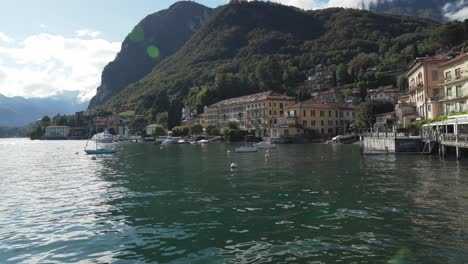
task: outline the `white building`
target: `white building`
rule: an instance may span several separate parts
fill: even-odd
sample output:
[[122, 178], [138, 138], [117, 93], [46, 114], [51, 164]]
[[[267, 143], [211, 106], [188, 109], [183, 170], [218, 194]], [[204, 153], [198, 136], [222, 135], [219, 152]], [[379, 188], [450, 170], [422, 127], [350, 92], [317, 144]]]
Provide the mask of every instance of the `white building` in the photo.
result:
[[152, 135], [152, 131], [157, 127], [160, 125], [155, 124], [151, 124], [147, 126], [146, 129], [146, 135], [150, 136]]
[[69, 132], [70, 130], [68, 126], [47, 126], [45, 132], [45, 137], [48, 138], [66, 138], [69, 134]]

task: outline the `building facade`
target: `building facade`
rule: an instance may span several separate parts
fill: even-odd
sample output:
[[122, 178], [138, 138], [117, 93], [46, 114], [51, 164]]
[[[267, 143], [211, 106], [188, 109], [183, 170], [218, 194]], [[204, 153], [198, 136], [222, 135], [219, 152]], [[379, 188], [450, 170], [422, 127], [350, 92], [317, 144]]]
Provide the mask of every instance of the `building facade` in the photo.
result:
[[440, 86], [443, 90], [444, 97], [441, 101], [443, 114], [448, 115], [458, 112], [463, 112], [468, 111], [468, 54], [464, 53], [445, 63], [440, 66], [441, 70], [443, 71], [444, 81]]
[[443, 111], [440, 101], [444, 97], [444, 92], [440, 85], [444, 81], [443, 72], [439, 66], [453, 58], [453, 53], [441, 53], [436, 55], [417, 58], [411, 66], [407, 76], [409, 83], [409, 87], [408, 94], [410, 103], [416, 107], [416, 112], [417, 118], [426, 119], [431, 119], [440, 116]]
[[260, 93], [233, 98], [221, 101], [215, 104], [205, 107], [204, 117], [207, 126], [214, 126], [220, 129], [232, 122], [237, 124], [240, 129], [251, 130], [255, 130], [255, 134], [258, 136], [269, 136], [268, 128], [277, 123], [277, 118], [284, 115], [286, 108], [295, 103], [295, 99], [272, 91]]
[[49, 139], [60, 139], [67, 138], [69, 134], [70, 128], [67, 126], [47, 126], [45, 130], [45, 137]]
[[[279, 118], [276, 127], [273, 128], [271, 133], [274, 138], [275, 135], [280, 136], [285, 136], [285, 128], [288, 128], [288, 135], [296, 135], [301, 132], [301, 128], [305, 134], [336, 135], [341, 134], [345, 134], [355, 122], [357, 118], [357, 109], [351, 105], [340, 103], [335, 103], [311, 99], [306, 101], [295, 104], [287, 108], [286, 118]], [[279, 129], [275, 132], [275, 128]]]

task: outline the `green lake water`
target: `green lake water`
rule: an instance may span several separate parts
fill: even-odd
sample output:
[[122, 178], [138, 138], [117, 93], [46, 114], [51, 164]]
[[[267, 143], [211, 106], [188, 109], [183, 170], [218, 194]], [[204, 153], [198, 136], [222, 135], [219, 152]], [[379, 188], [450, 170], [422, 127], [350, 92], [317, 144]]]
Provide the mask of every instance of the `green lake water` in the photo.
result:
[[[265, 152], [234, 154], [235, 145], [224, 144], [198, 145], [172, 145], [164, 148], [150, 144], [119, 144], [115, 155], [93, 159], [82, 152], [86, 141], [31, 141], [23, 139], [0, 139], [0, 263], [430, 263], [468, 263], [468, 157], [463, 161], [426, 156], [362, 156], [359, 145], [281, 145], [265, 159]], [[234, 170], [229, 169], [233, 161], [240, 166]]]

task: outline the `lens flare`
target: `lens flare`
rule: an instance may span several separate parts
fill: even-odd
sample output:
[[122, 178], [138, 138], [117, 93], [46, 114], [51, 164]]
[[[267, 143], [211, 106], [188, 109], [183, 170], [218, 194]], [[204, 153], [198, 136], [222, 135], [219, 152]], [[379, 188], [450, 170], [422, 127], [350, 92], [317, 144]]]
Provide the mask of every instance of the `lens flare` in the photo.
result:
[[155, 45], [151, 45], [147, 47], [147, 52], [148, 56], [154, 59], [158, 59], [160, 55], [160, 51], [159, 51], [158, 47], [155, 46]]

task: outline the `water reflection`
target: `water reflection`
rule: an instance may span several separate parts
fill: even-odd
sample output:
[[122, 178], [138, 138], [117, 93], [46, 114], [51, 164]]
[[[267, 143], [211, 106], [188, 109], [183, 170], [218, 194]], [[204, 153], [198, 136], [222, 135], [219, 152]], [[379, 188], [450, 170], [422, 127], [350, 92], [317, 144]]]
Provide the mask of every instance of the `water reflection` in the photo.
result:
[[[468, 175], [466, 163], [421, 156], [361, 156], [357, 146], [299, 145], [281, 145], [265, 159], [265, 152], [239, 154], [234, 152], [235, 145], [176, 145], [163, 148], [148, 144], [123, 144], [115, 156], [92, 161], [85, 155], [73, 155], [80, 144], [75, 142], [26, 142], [14, 145], [0, 141], [0, 149], [3, 160], [0, 164], [1, 171], [5, 171], [0, 188], [0, 221], [5, 224], [0, 227], [0, 254], [11, 262], [31, 259], [36, 262], [71, 261], [91, 261], [110, 262], [114, 260], [152, 262], [254, 262], [259, 263], [320, 261], [324, 263], [363, 263], [415, 261], [419, 263], [459, 263], [468, 258], [466, 223]], [[229, 169], [232, 161], [240, 165], [234, 170]]]

